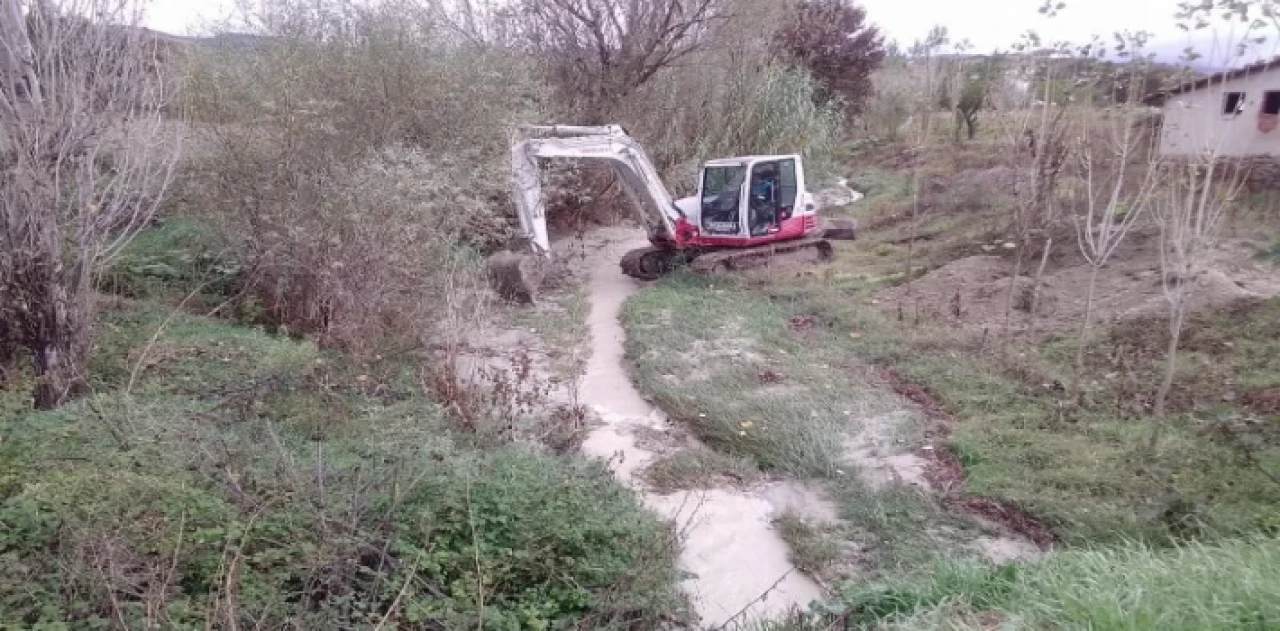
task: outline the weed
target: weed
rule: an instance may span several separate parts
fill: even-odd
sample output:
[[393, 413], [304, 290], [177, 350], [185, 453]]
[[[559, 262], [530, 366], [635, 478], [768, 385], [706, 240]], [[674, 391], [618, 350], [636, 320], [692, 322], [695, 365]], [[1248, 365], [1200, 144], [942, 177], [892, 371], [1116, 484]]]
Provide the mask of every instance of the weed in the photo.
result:
[[1141, 630], [1274, 628], [1280, 621], [1280, 546], [1275, 539], [1243, 539], [1212, 546], [1193, 544], [1160, 550], [1132, 544], [1110, 549], [1064, 551], [1036, 564], [992, 568], [966, 563], [947, 562], [936, 565], [925, 580], [849, 587], [841, 597], [846, 624], [897, 629], [988, 629], [995, 620], [1001, 628], [1029, 629], [1052, 628], [1125, 629]]
[[0, 626], [176, 628], [218, 627], [370, 628], [382, 623], [430, 628], [635, 628], [678, 611], [673, 536], [599, 465], [510, 445], [480, 451], [420, 389], [412, 367], [387, 360], [362, 363], [308, 344], [140, 303], [125, 303], [124, 310], [105, 313], [95, 361], [97, 394], [48, 412], [25, 412], [5, 419], [0, 452]]
[[755, 464], [748, 458], [723, 454], [712, 450], [699, 448], [679, 451], [658, 459], [645, 470], [644, 477], [658, 493], [667, 494], [682, 490], [714, 487], [728, 482], [732, 484], [750, 484], [759, 478], [759, 471]]
[[774, 520], [779, 533], [790, 549], [790, 559], [797, 568], [812, 576], [825, 576], [832, 567], [842, 558], [842, 539], [834, 532], [837, 528], [815, 524], [794, 513], [785, 513]]

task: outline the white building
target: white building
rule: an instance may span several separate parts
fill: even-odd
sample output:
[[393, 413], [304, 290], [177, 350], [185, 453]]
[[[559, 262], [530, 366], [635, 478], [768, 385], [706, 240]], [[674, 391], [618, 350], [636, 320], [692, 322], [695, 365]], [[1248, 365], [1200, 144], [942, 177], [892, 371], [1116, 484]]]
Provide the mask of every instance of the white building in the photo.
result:
[[1172, 156], [1215, 155], [1229, 157], [1280, 156], [1280, 130], [1277, 125], [1280, 120], [1280, 57], [1272, 60], [1209, 76], [1185, 83], [1178, 87], [1152, 96], [1147, 102], [1161, 105], [1163, 111], [1160, 150], [1163, 155]]

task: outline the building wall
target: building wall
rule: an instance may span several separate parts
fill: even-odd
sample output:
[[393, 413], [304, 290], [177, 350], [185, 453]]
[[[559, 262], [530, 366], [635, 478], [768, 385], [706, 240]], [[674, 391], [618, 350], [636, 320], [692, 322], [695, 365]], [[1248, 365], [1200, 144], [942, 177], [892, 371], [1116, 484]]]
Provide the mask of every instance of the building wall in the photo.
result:
[[[1163, 107], [1163, 127], [1160, 147], [1163, 154], [1175, 156], [1198, 155], [1216, 149], [1221, 156], [1280, 156], [1280, 127], [1267, 132], [1259, 131], [1258, 123], [1263, 104], [1263, 96], [1265, 91], [1280, 91], [1280, 68], [1276, 68], [1170, 97]], [[1227, 115], [1223, 113], [1225, 93], [1245, 91], [1244, 105], [1240, 115]]]

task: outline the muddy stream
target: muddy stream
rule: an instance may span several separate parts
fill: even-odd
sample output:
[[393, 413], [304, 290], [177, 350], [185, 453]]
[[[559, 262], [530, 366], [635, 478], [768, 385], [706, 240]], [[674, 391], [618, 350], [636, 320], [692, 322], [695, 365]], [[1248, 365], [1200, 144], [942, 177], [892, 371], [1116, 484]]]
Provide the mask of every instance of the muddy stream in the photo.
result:
[[[779, 515], [789, 512], [814, 523], [840, 523], [837, 511], [819, 488], [797, 481], [772, 479], [747, 487], [729, 486], [659, 495], [641, 476], [647, 467], [670, 451], [652, 436], [681, 434], [687, 446], [699, 446], [659, 410], [645, 400], [632, 383], [624, 352], [625, 332], [618, 317], [627, 298], [647, 285], [623, 275], [617, 263], [625, 252], [648, 244], [641, 230], [630, 227], [597, 228], [582, 239], [558, 243], [557, 248], [568, 247], [586, 272], [590, 307], [590, 355], [577, 389], [578, 402], [588, 407], [594, 417], [581, 448], [584, 455], [604, 461], [620, 482], [634, 490], [649, 509], [674, 523], [681, 543], [680, 565], [688, 577], [682, 584], [705, 628], [719, 629], [762, 619], [773, 619], [825, 596], [821, 586], [790, 563], [789, 550], [772, 522]], [[903, 400], [903, 409], [885, 416], [860, 419], [846, 440], [846, 462], [872, 488], [905, 483], [933, 493], [924, 477], [925, 460], [895, 444], [894, 429], [913, 413], [911, 404]], [[989, 524], [987, 536], [978, 536], [961, 545], [994, 563], [1037, 557], [1041, 551], [1026, 538], [1001, 531], [997, 524]], [[489, 348], [515, 348], [538, 349], [537, 331], [513, 329], [486, 334]], [[478, 367], [492, 362], [492, 354], [474, 359]]]
[[773, 485], [748, 491], [726, 488], [657, 495], [637, 475], [660, 454], [641, 446], [637, 434], [645, 429], [663, 431], [667, 422], [662, 412], [646, 402], [632, 384], [624, 360], [624, 331], [618, 319], [625, 300], [645, 285], [622, 274], [617, 263], [625, 251], [648, 244], [637, 230], [608, 231], [587, 251], [586, 269], [590, 270], [589, 288], [591, 304], [591, 354], [580, 387], [581, 402], [593, 410], [602, 424], [591, 431], [582, 446], [583, 453], [606, 461], [619, 480], [639, 493], [647, 507], [674, 522], [682, 537], [681, 567], [691, 576], [683, 584], [705, 626], [718, 627], [730, 622], [772, 617], [822, 597], [822, 589], [788, 561], [788, 549], [770, 520], [784, 505], [808, 500], [804, 492]]

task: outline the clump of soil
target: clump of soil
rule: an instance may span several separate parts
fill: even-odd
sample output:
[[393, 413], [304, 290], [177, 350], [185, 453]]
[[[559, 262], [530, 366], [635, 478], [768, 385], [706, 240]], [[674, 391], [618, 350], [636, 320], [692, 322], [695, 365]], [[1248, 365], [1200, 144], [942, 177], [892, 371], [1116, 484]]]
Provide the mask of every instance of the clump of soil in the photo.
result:
[[[886, 310], [910, 322], [942, 322], [975, 336], [1002, 333], [1007, 325], [1014, 334], [1033, 329], [1032, 309], [1035, 305], [1034, 331], [1043, 335], [1077, 330], [1084, 316], [1088, 281], [1094, 270], [1076, 255], [1065, 266], [1046, 272], [1037, 291], [1032, 275], [1035, 263], [1027, 262], [1018, 278], [1013, 277], [1014, 263], [1009, 256], [983, 255], [956, 260], [910, 282], [880, 292], [876, 298]], [[1099, 274], [1094, 294], [1094, 319], [1101, 325], [1163, 315], [1167, 310], [1157, 239], [1133, 238]], [[1274, 267], [1250, 257], [1248, 247], [1237, 241], [1226, 241], [1208, 259], [1209, 267], [1191, 281], [1195, 283], [1192, 310], [1222, 307], [1244, 299], [1280, 295], [1280, 277]]]

